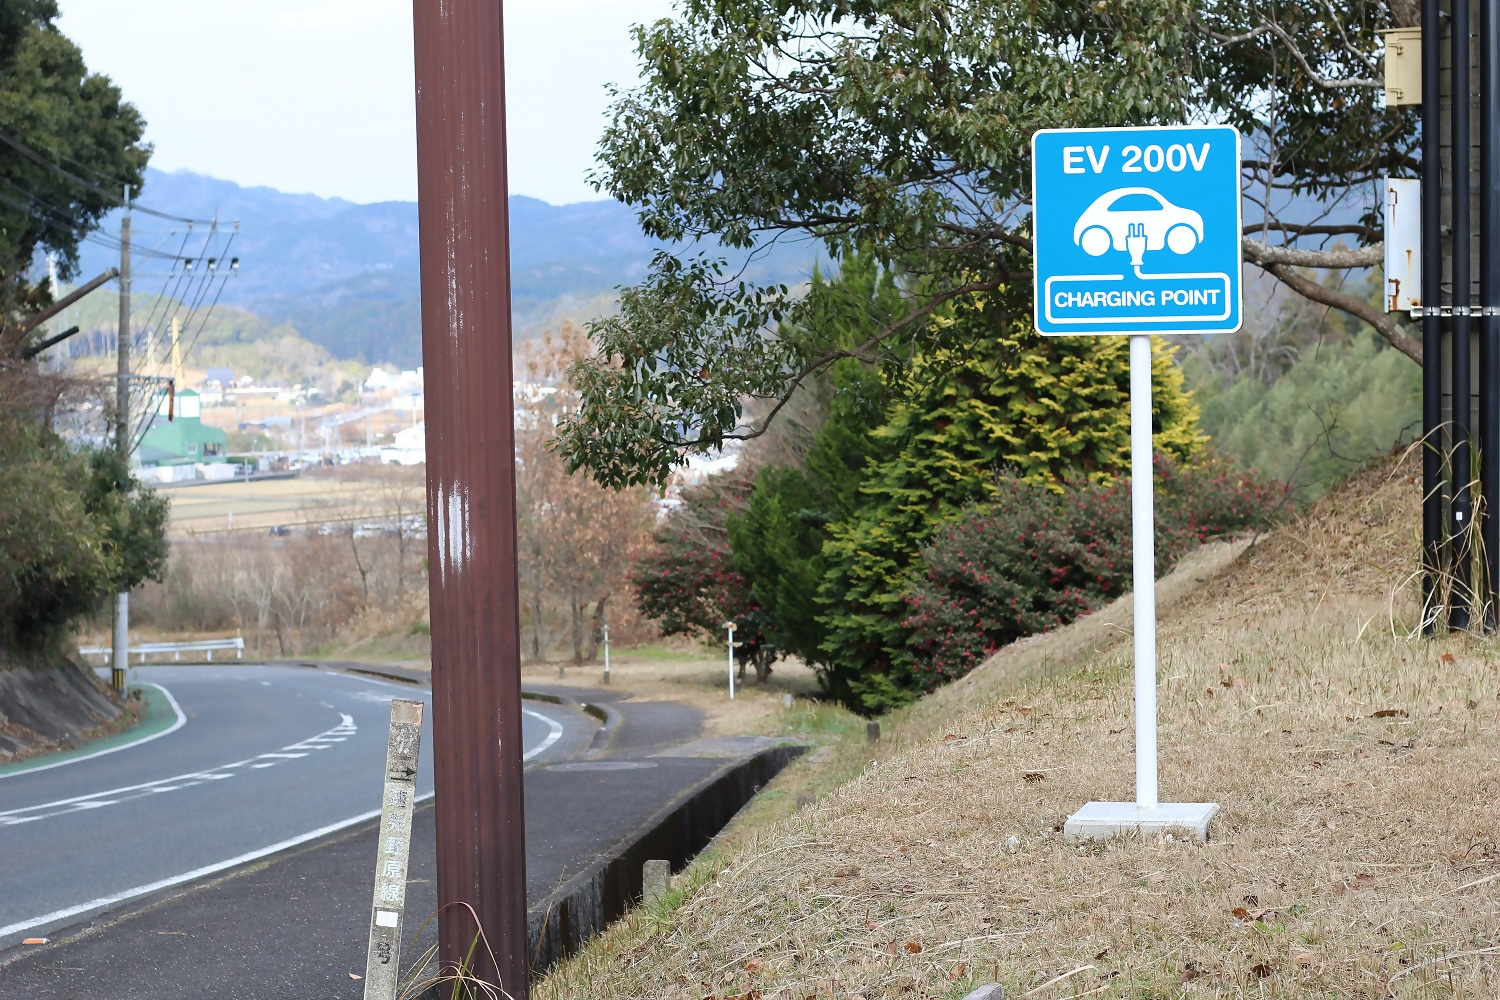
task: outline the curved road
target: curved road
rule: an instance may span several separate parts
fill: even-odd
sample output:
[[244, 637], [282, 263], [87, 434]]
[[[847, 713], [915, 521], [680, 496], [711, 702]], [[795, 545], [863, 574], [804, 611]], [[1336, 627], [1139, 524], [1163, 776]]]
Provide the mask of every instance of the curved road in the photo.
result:
[[[377, 815], [391, 700], [397, 696], [431, 703], [428, 690], [348, 674], [293, 666], [136, 667], [135, 680], [165, 689], [185, 720], [175, 731], [119, 751], [43, 769], [0, 776], [0, 950], [109, 906], [235, 866]], [[526, 705], [523, 720], [527, 760], [557, 755], [565, 726], [579, 726], [570, 713]], [[430, 723], [424, 726], [417, 790], [425, 799], [432, 791]]]

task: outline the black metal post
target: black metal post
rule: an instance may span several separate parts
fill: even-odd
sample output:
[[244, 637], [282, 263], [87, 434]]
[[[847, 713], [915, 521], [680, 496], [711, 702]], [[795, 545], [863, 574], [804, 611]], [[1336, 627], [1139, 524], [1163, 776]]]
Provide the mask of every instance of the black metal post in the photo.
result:
[[1471, 425], [1472, 421], [1470, 312], [1471, 302], [1471, 260], [1470, 173], [1471, 159], [1470, 98], [1470, 31], [1469, 0], [1453, 0], [1450, 43], [1451, 115], [1452, 293], [1451, 357], [1452, 441], [1452, 494], [1450, 530], [1453, 541], [1453, 595], [1449, 626], [1455, 630], [1468, 628], [1473, 597], [1470, 575], [1472, 504]]
[[1422, 167], [1421, 238], [1423, 358], [1423, 505], [1422, 526], [1423, 548], [1423, 631], [1434, 631], [1442, 614], [1439, 584], [1444, 531], [1442, 437], [1442, 232], [1440, 42], [1439, 0], [1422, 0]]
[[1479, 156], [1480, 278], [1479, 394], [1478, 437], [1480, 464], [1480, 484], [1483, 506], [1480, 535], [1483, 551], [1484, 581], [1479, 597], [1484, 611], [1483, 623], [1486, 630], [1496, 627], [1497, 582], [1500, 578], [1500, 517], [1495, 504], [1500, 497], [1500, 356], [1500, 192], [1496, 188], [1500, 159], [1500, 0], [1481, 0], [1480, 29], [1480, 147]]

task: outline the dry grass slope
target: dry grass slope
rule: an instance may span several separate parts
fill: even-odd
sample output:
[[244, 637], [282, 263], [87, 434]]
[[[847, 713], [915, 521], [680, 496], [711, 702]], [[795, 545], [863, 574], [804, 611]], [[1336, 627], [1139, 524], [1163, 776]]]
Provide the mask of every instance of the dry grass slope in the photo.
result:
[[1071, 846], [1057, 832], [1065, 815], [1089, 800], [1132, 797], [1130, 648], [1109, 638], [1130, 620], [1124, 605], [998, 655], [972, 679], [908, 713], [874, 762], [811, 809], [762, 824], [693, 866], [665, 902], [637, 912], [538, 985], [540, 997], [960, 997], [977, 982], [1001, 981], [1009, 997], [1500, 997], [1500, 847], [1496, 843], [1500, 707], [1487, 643], [1475, 637], [1414, 638], [1410, 569], [1416, 564], [1418, 489], [1412, 464], [1369, 468], [1298, 521], [1267, 537], [1209, 582], [1205, 578], [1223, 551], [1173, 577], [1188, 592], [1165, 617], [1161, 635], [1162, 790], [1165, 798], [1222, 803], [1213, 841], [1205, 846], [1153, 838]]

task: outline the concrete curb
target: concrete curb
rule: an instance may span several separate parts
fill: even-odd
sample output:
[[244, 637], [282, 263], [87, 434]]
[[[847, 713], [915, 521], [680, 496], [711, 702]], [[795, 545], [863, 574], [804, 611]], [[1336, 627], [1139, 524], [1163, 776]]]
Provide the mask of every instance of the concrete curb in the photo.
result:
[[[539, 701], [576, 709], [597, 719], [602, 727], [596, 731], [586, 752], [592, 758], [606, 752], [624, 717], [610, 705], [522, 689], [522, 699]], [[397, 682], [430, 686], [430, 675], [418, 671], [402, 668], [331, 661], [325, 665], [308, 662], [297, 662], [302, 667], [333, 667], [348, 672]]]
[[610, 854], [554, 891], [548, 900], [530, 907], [528, 919], [532, 974], [539, 975], [557, 961], [579, 950], [586, 942], [641, 900], [643, 891], [643, 865], [648, 860], [667, 859], [673, 871], [679, 871], [727, 825], [734, 815], [792, 760], [806, 750], [799, 746], [778, 746], [727, 767], [695, 793], [664, 808], [621, 842]]
[[590, 757], [598, 757], [607, 751], [616, 733], [624, 720], [619, 711], [604, 703], [581, 703], [581, 709], [601, 722], [601, 726], [594, 734], [586, 754]]

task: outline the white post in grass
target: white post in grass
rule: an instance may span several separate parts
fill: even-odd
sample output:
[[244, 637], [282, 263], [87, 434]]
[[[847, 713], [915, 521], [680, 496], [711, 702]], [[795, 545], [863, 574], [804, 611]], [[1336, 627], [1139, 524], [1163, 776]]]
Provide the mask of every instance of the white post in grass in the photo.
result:
[[[1216, 803], [1161, 801], [1159, 796], [1157, 663], [1153, 489], [1152, 335], [1232, 333], [1241, 329], [1243, 309], [1241, 140], [1233, 125], [1194, 124], [1121, 128], [1041, 129], [1032, 134], [1033, 321], [1038, 334], [1051, 337], [1128, 336], [1134, 612], [1134, 801], [1090, 801], [1066, 820], [1062, 832], [1070, 840], [1098, 839], [1127, 834], [1207, 838]], [[1150, 202], [1150, 210], [1124, 217], [1126, 200]], [[1147, 161], [1156, 149], [1158, 167], [1138, 165], [1144, 148]]]
[[610, 650], [609, 627], [608, 623], [604, 623], [603, 628], [604, 662], [603, 683], [608, 686], [610, 679]]
[[385, 772], [364, 991], [364, 1000], [395, 1000], [398, 988], [402, 927], [416, 789], [416, 779], [424, 705], [417, 701], [394, 699], [391, 704], [391, 717]]
[[734, 636], [736, 627], [734, 621], [728, 621], [723, 626], [727, 631], [729, 679], [729, 695], [731, 701], [735, 699], [735, 660], [734, 649], [735, 645]]
[[1152, 427], [1152, 360], [1150, 335], [1136, 334], [1129, 336], [1132, 505], [1132, 536], [1134, 611], [1136, 802], [1141, 809], [1155, 809], [1158, 804], [1158, 769], [1154, 527], [1154, 481]]

